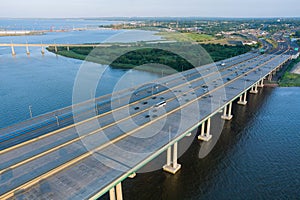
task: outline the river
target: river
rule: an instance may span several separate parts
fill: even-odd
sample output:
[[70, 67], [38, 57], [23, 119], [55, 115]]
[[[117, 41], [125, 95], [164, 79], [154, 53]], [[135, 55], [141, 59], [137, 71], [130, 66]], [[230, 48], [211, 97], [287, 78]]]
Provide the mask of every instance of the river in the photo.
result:
[[[40, 47], [30, 47], [30, 56], [27, 56], [25, 47], [15, 47], [16, 56], [12, 57], [10, 47], [0, 47], [0, 95], [1, 99], [0, 110], [0, 129], [13, 124], [30, 118], [29, 105], [34, 116], [46, 113], [72, 104], [72, 95], [74, 82], [79, 68], [85, 64], [84, 62], [77, 60], [54, 55], [53, 53], [47, 52], [42, 56]], [[42, 43], [62, 43], [67, 44], [113, 42], [124, 42], [147, 41], [160, 40], [159, 36], [154, 35], [155, 32], [149, 31], [129, 30], [103, 30], [98, 30], [79, 31], [61, 32], [50, 32], [43, 35], [0, 37], [0, 43]], [[130, 81], [124, 82], [121, 89], [126, 88], [159, 78], [160, 75], [152, 73], [134, 70], [127, 70], [115, 69], [105, 66], [97, 65], [101, 68], [106, 69], [97, 88], [95, 96], [101, 96], [112, 92], [115, 85], [121, 77], [127, 76], [134, 77]], [[69, 27], [67, 26], [83, 27], [93, 24], [94, 26], [98, 25], [112, 23], [92, 20], [27, 20], [12, 20], [0, 21], [0, 27], [11, 30], [25, 28], [32, 30], [32, 23], [37, 30], [42, 30], [56, 23], [60, 27]], [[12, 25], [8, 26], [9, 22]]]

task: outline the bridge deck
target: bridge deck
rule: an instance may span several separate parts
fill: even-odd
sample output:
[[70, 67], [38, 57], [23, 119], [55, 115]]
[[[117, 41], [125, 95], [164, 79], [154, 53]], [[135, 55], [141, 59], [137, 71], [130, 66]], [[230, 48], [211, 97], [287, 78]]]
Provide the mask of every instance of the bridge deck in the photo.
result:
[[[42, 43], [38, 44], [30, 43], [32, 44], [21, 43], [17, 44], [9, 43], [2, 43], [1, 42], [0, 47], [12, 47], [10, 46], [17, 47], [47, 47], [51, 46], [64, 47], [110, 47], [113, 45], [111, 44], [70, 44], [65, 44], [57, 43], [59, 44], [52, 43], [44, 44]], [[122, 46], [127, 47], [132, 45], [125, 44], [121, 44], [118, 46]]]
[[[172, 143], [179, 140], [209, 117], [213, 115], [279, 66], [290, 58], [290, 55], [281, 55], [283, 51], [273, 55], [255, 55], [249, 60], [242, 56], [243, 62], [237, 62], [232, 65], [216, 68], [208, 66], [196, 68], [203, 73], [197, 73], [193, 70], [185, 72], [185, 77], [180, 74], [172, 75], [168, 82], [164, 79], [157, 83], [162, 89], [152, 96], [147, 91], [144, 98], [134, 101], [130, 104], [100, 115], [84, 123], [77, 125], [76, 129], [73, 127], [59, 131], [54, 134], [0, 152], [0, 172], [1, 176], [0, 187], [0, 199], [17, 198], [30, 199], [43, 198], [66, 199], [81, 199], [93, 196], [99, 191], [97, 195], [101, 195], [109, 190], [113, 186], [124, 179], [165, 150]], [[167, 103], [164, 109], [152, 107], [157, 103], [164, 99]], [[133, 97], [124, 95], [124, 102]], [[154, 130], [160, 130], [156, 134]], [[81, 134], [77, 135], [79, 129]], [[208, 90], [204, 89], [208, 85]]]
[[[30, 139], [44, 134], [70, 125], [74, 123], [73, 119], [72, 106], [70, 106], [65, 108], [44, 114], [14, 125], [1, 129], [0, 130], [0, 150], [4, 149]], [[160, 83], [168, 82], [168, 87], [175, 87], [178, 81], [177, 79], [178, 75], [171, 75], [158, 80], [158, 82], [154, 81], [135, 88], [132, 88], [114, 93], [114, 95], [110, 94], [76, 105], [81, 112], [81, 120], [88, 119], [96, 113], [104, 113], [111, 110], [111, 100], [116, 101], [120, 100], [112, 98], [122, 98], [123, 101], [113, 104], [115, 109], [119, 107], [124, 106], [127, 101], [131, 103], [137, 101], [164, 91], [166, 87], [155, 88]], [[222, 61], [227, 63], [227, 66], [220, 66], [221, 62], [216, 63], [220, 70], [229, 66], [234, 65], [246, 60], [256, 57], [259, 54], [248, 53], [247, 54]], [[198, 76], [199, 76], [199, 71], [194, 70], [190, 70], [181, 73], [181, 76], [185, 76], [189, 75], [188, 80]], [[200, 67], [202, 71], [212, 67], [215, 64], [211, 64]], [[132, 97], [132, 90], [139, 94]], [[57, 118], [59, 121], [59, 127], [57, 124]], [[14, 139], [18, 136], [18, 140]], [[95, 110], [96, 106], [98, 110]], [[203, 73], [208, 73], [204, 71]]]

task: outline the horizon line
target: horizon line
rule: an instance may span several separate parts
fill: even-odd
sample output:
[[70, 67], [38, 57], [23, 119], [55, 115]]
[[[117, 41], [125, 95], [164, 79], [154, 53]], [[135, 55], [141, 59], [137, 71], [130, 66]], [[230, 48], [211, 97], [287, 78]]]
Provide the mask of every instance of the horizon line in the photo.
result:
[[262, 17], [254, 16], [241, 17], [235, 16], [215, 16], [217, 17], [209, 16], [211, 17], [207, 16], [103, 16], [99, 17], [0, 17], [0, 19], [102, 19], [121, 18], [125, 19], [140, 18], [194, 18], [213, 19], [283, 19], [300, 18], [300, 16], [260, 16]]

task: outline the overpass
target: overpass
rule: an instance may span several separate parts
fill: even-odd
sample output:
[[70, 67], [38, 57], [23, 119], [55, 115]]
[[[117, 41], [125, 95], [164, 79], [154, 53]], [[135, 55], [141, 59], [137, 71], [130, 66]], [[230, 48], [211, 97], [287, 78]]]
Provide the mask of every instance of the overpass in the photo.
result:
[[[141, 86], [122, 91], [115, 95], [109, 95], [95, 99], [96, 107], [91, 108], [88, 104], [83, 103], [77, 106], [77, 115], [72, 115], [71, 108], [66, 108], [57, 112], [37, 117], [11, 127], [0, 130], [0, 146], [7, 146], [0, 151], [0, 199], [95, 199], [108, 192], [111, 200], [115, 199], [122, 200], [122, 181], [129, 177], [133, 177], [138, 170], [162, 153], [167, 152], [166, 164], [162, 167], [164, 171], [174, 174], [182, 167], [177, 162], [178, 143], [201, 125], [201, 133], [197, 138], [209, 143], [214, 135], [211, 131], [211, 118], [222, 110], [222, 119], [231, 120], [233, 116], [232, 105], [236, 99], [241, 106], [246, 106], [248, 93], [256, 94], [259, 87], [263, 87], [264, 80], [269, 78], [287, 62], [291, 59], [291, 53], [283, 47], [272, 54], [249, 53], [220, 62], [203, 66], [159, 79], [153, 83], [147, 83]], [[165, 106], [160, 108], [160, 102], [164, 102]], [[156, 134], [150, 135], [156, 130], [160, 130]], [[32, 132], [34, 137], [27, 138]], [[74, 122], [73, 117], [78, 118]], [[95, 116], [90, 115], [94, 112]]]

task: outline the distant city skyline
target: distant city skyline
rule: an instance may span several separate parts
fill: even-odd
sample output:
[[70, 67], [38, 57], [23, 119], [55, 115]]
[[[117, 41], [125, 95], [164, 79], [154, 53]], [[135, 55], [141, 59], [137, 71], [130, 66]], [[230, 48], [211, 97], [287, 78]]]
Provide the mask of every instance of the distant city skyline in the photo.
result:
[[7, 1], [2, 0], [0, 17], [5, 18], [62, 18], [117, 17], [203, 17], [233, 17], [237, 18], [242, 17], [299, 17], [300, 0], [287, 0], [283, 1], [275, 0], [212, 0], [207, 1], [197, 0], [166, 0], [162, 1], [158, 0], [112, 0], [108, 1], [104, 0], [53, 0], [49, 1], [31, 0], [21, 1], [13, 0]]

